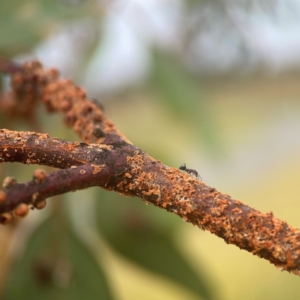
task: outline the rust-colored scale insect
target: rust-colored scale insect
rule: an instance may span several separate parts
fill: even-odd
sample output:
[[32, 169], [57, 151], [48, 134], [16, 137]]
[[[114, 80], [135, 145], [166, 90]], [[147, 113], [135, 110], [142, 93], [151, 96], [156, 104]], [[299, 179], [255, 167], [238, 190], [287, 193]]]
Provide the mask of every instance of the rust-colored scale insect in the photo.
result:
[[186, 172], [190, 175], [194, 175], [196, 178], [201, 180], [202, 182], [202, 178], [201, 177], [196, 170], [192, 169], [190, 169], [186, 168], [186, 164], [184, 162], [179, 168], [179, 169], [184, 171]]

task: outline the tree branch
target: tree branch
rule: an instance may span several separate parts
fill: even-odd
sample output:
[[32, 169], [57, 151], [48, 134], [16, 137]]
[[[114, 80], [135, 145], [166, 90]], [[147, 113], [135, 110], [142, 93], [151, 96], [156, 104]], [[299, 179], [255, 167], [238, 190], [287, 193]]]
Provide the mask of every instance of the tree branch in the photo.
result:
[[2, 192], [2, 203], [0, 206], [1, 213], [6, 212], [10, 212], [17, 208], [22, 202], [28, 205], [32, 204], [36, 209], [41, 207], [41, 202], [46, 203], [43, 201], [47, 198], [68, 192], [87, 188], [93, 186], [104, 185], [109, 179], [108, 172], [99, 172], [106, 167], [105, 166], [90, 164], [86, 164], [84, 165], [63, 170], [59, 170], [48, 175], [42, 175], [40, 176], [36, 173], [44, 174], [42, 170], [37, 170], [32, 177], [35, 179], [23, 184], [19, 184], [9, 176], [9, 180], [4, 180], [4, 195]]
[[[46, 104], [49, 110], [60, 112], [68, 125], [72, 126], [85, 142], [95, 144], [74, 143], [32, 132], [15, 132], [4, 129], [0, 131], [0, 162], [16, 162], [45, 165], [63, 169], [46, 176], [35, 175], [34, 180], [24, 184], [18, 184], [13, 181], [6, 185], [0, 197], [0, 213], [6, 213], [13, 210], [23, 203], [36, 205], [48, 197], [73, 190], [96, 186], [131, 196], [136, 196], [147, 202], [178, 215], [185, 220], [222, 238], [228, 243], [233, 244], [258, 256], [266, 259], [279, 268], [300, 275], [300, 231], [274, 217], [272, 213], [264, 214], [220, 192], [200, 181], [177, 169], [166, 166], [129, 142], [105, 116], [100, 106], [90, 101], [82, 90], [69, 81], [59, 80], [56, 71], [44, 71], [39, 62], [24, 65], [22, 71], [12, 72], [12, 81], [23, 76], [27, 80], [20, 81], [32, 84], [32, 89]], [[20, 86], [13, 85], [13, 94], [19, 94]]]

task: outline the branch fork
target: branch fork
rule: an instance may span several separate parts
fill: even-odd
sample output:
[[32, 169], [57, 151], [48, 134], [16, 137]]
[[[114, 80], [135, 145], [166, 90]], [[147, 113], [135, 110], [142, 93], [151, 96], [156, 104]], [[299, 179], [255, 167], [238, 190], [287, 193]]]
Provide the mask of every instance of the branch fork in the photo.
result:
[[[300, 275], [300, 230], [274, 217], [272, 213], [263, 213], [248, 206], [237, 200], [233, 200], [229, 195], [222, 193], [176, 168], [169, 167], [151, 157], [128, 140], [105, 115], [101, 105], [87, 97], [85, 92], [68, 80], [61, 80], [56, 70], [45, 71], [39, 62], [27, 63], [21, 66], [0, 59], [0, 69], [10, 75], [12, 80], [12, 91], [4, 98], [12, 104], [8, 106], [0, 103], [0, 109], [5, 113], [19, 118], [33, 114], [38, 101], [42, 101], [50, 112], [60, 113], [68, 126], [72, 127], [83, 142], [72, 142], [34, 132], [18, 132], [5, 129], [0, 129], [0, 163], [13, 162], [51, 166], [59, 169], [48, 175], [43, 170], [36, 170], [31, 181], [22, 184], [11, 178], [5, 178], [0, 197], [0, 222], [6, 223], [12, 219], [12, 213], [24, 217], [28, 212], [28, 204], [39, 209], [45, 207], [47, 198], [71, 191], [97, 186], [129, 196], [134, 196], [177, 215], [187, 221], [222, 238], [226, 243], [233, 244], [255, 255], [268, 260], [278, 268]], [[22, 105], [22, 110], [12, 109]]]

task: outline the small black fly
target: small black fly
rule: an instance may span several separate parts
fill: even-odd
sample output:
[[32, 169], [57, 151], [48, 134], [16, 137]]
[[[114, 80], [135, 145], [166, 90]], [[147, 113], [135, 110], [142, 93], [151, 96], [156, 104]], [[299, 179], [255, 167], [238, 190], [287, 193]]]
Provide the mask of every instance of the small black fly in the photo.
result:
[[179, 167], [179, 169], [184, 171], [188, 173], [190, 175], [194, 175], [194, 176], [202, 181], [202, 178], [201, 177], [196, 170], [192, 169], [190, 169], [186, 168], [186, 164], [185, 163], [183, 164]]

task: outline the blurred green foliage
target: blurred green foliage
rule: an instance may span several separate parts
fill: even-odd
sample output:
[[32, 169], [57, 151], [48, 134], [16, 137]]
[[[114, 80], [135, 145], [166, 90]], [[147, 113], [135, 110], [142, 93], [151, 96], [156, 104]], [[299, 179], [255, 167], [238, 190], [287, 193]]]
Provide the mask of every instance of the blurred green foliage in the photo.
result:
[[127, 258], [131, 262], [141, 267], [172, 280], [195, 293], [201, 299], [213, 299], [208, 283], [205, 279], [204, 271], [201, 277], [189, 264], [184, 255], [179, 250], [175, 240], [178, 229], [182, 222], [178, 217], [172, 214], [167, 214], [162, 210], [158, 211], [153, 205], [147, 206], [137, 198], [125, 198], [115, 193], [107, 192], [102, 190], [97, 193], [101, 201], [97, 201], [97, 218], [98, 228], [102, 236], [106, 239], [116, 252]]
[[80, 1], [82, 5], [70, 5], [70, 1], [56, 1], [48, 0], [34, 1], [30, 0], [14, 1], [6, 1], [2, 0], [0, 3], [0, 53], [5, 56], [10, 57], [32, 50], [35, 45], [47, 37], [50, 33], [63, 24], [87, 16], [96, 16], [99, 11], [96, 7], [98, 1]]
[[39, 225], [28, 241], [27, 247], [22, 258], [13, 264], [4, 293], [4, 300], [23, 299], [59, 299], [63, 300], [72, 299], [113, 299], [112, 295], [108, 286], [105, 273], [86, 247], [81, 242], [64, 219], [62, 223], [57, 216], [52, 215], [49, 219]]
[[192, 134], [195, 134], [197, 142], [201, 142], [204, 147], [211, 156], [216, 152], [220, 151], [221, 147], [221, 140], [217, 130], [217, 121], [212, 112], [209, 105], [209, 97], [201, 83], [185, 69], [182, 62], [177, 58], [171, 56], [170, 54], [155, 50], [153, 52], [152, 77], [152, 85], [154, 89], [159, 95], [158, 99], [167, 107], [169, 115], [173, 115], [174, 117], [183, 121], [190, 127], [194, 129]]

